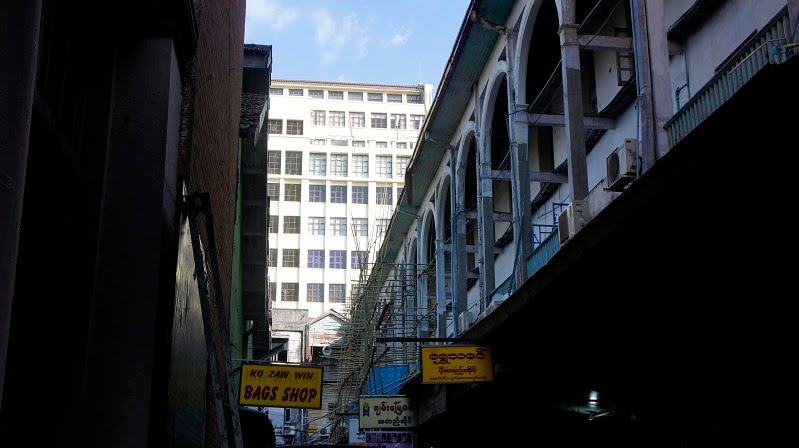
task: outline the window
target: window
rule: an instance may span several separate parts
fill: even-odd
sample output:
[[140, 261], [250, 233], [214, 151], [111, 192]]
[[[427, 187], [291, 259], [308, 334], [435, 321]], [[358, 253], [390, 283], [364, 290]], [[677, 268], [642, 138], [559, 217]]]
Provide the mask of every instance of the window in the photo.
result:
[[326, 202], [326, 185], [309, 185], [309, 202], [319, 202], [323, 203]]
[[307, 293], [306, 300], [307, 302], [322, 303], [324, 300], [324, 283], [307, 283]]
[[346, 203], [347, 191], [347, 185], [331, 185], [331, 189], [330, 202], [333, 203]]
[[396, 148], [399, 149], [407, 149], [407, 142], [396, 142]]
[[383, 205], [393, 205], [392, 196], [392, 187], [376, 187], [376, 203]]
[[410, 123], [411, 121], [410, 129], [415, 130], [420, 130], [424, 121], [424, 115], [412, 115], [414, 114], [410, 115]]
[[269, 90], [269, 94], [272, 95], [283, 95], [284, 89], [282, 88], [270, 88]]
[[298, 151], [286, 151], [285, 170], [285, 175], [302, 175], [302, 153]]
[[275, 215], [271, 215], [269, 216], [268, 231], [270, 233], [278, 233], [279, 223], [279, 216]]
[[383, 102], [383, 94], [381, 93], [368, 93], [367, 96], [367, 100], [371, 102]]
[[301, 202], [301, 184], [290, 184], [286, 183], [284, 186], [284, 201], [291, 202]]
[[366, 251], [351, 251], [351, 269], [361, 269], [362, 267], [366, 267], [367, 260], [366, 255]]
[[418, 94], [408, 94], [407, 96], [406, 94], [406, 99], [407, 103], [416, 104], [421, 104], [422, 102], [422, 96]]
[[368, 236], [368, 218], [353, 218], [353, 228], [354, 236]]
[[330, 303], [345, 303], [346, 296], [345, 289], [345, 284], [329, 284], [329, 295], [328, 299]]
[[352, 146], [355, 147], [365, 147], [365, 141], [358, 140], [355, 140], [352, 142]]
[[354, 177], [360, 177], [364, 178], [368, 177], [369, 172], [368, 165], [368, 155], [353, 155], [352, 158], [351, 172]]
[[361, 92], [348, 92], [347, 98], [351, 101], [363, 101], [363, 93]]
[[279, 201], [279, 183], [268, 183], [267, 186], [267, 195], [270, 199], [270, 201]]
[[392, 179], [392, 156], [376, 156], [376, 173], [379, 178]]
[[325, 139], [312, 139], [314, 138], [310, 139], [310, 144], [313, 145], [325, 145]]
[[330, 176], [347, 177], [347, 168], [348, 158], [347, 154], [331, 154], [330, 159]]
[[322, 90], [312, 90], [308, 89], [308, 94], [310, 98], [319, 99], [323, 99], [324, 97], [324, 91]]
[[328, 99], [333, 100], [343, 100], [343, 91], [328, 91]]
[[283, 267], [299, 267], [299, 249], [283, 249], [282, 254], [283, 255], [282, 264]]
[[354, 204], [368, 204], [368, 187], [364, 186], [352, 186], [352, 201], [350, 201]]
[[347, 146], [347, 140], [345, 140], [331, 139], [331, 145], [336, 146]]
[[391, 129], [407, 129], [406, 115], [404, 114], [391, 114]]
[[277, 284], [274, 282], [270, 282], [268, 285], [268, 295], [271, 301], [276, 301], [277, 297]]
[[269, 249], [268, 262], [268, 267], [277, 267], [277, 259], [278, 253], [277, 249]]
[[299, 234], [300, 224], [300, 216], [284, 216], [283, 219], [284, 223], [283, 224], [283, 234]]
[[303, 89], [289, 89], [289, 96], [303, 96]]
[[308, 230], [308, 235], [325, 235], [325, 217], [309, 217]]
[[378, 141], [374, 143], [377, 148], [387, 148], [388, 146], [387, 142], [383, 141]]
[[268, 174], [281, 174], [281, 151], [274, 151], [270, 150], [268, 151], [267, 170]]
[[309, 153], [309, 167], [311, 175], [322, 176], [326, 176], [326, 171], [327, 157], [326, 153]]
[[394, 103], [401, 103], [402, 101], [402, 95], [400, 94], [387, 94], [387, 102]]
[[325, 117], [325, 111], [321, 110], [312, 110], [311, 113], [312, 124], [316, 126], [323, 126], [326, 124]]
[[384, 236], [388, 229], [390, 221], [390, 219], [376, 219], [376, 232], [378, 236]]
[[330, 222], [331, 234], [334, 236], [347, 236], [347, 219], [340, 217], [331, 217]]
[[332, 269], [345, 269], [346, 250], [330, 250], [329, 253], [329, 267]]
[[308, 257], [307, 268], [324, 268], [324, 250], [308, 250]]
[[287, 120], [286, 131], [286, 135], [303, 135], [303, 120]]
[[395, 172], [398, 177], [404, 177], [411, 157], [396, 156], [396, 163]]
[[399, 188], [398, 186], [397, 191], [397, 203], [398, 205], [403, 192], [403, 188]]
[[380, 128], [384, 129], [387, 128], [387, 113], [371, 113], [371, 128]]
[[[624, 86], [635, 74], [635, 67], [634, 52], [616, 52], [617, 74], [618, 86]], [[614, 28], [614, 36], [621, 37], [631, 37], [631, 33], [629, 29], [623, 28]]]
[[329, 111], [329, 125], [335, 127], [345, 127], [345, 111]]
[[282, 134], [282, 131], [283, 121], [279, 119], [269, 119], [268, 122], [268, 134]]
[[297, 283], [281, 283], [281, 301], [288, 302], [297, 302], [298, 298], [299, 284]]
[[350, 112], [350, 123], [351, 127], [356, 128], [361, 128], [365, 127], [365, 112]]

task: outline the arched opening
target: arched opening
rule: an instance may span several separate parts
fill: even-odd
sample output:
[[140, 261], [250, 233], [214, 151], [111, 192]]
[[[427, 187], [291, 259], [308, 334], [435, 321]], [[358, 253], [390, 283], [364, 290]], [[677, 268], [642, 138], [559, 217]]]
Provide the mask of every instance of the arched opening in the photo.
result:
[[426, 214], [423, 228], [422, 243], [423, 270], [421, 274], [424, 278], [422, 282], [425, 286], [422, 305], [426, 318], [423, 322], [422, 329], [424, 336], [430, 337], [435, 335], [436, 331], [436, 284], [436, 225], [432, 210]]
[[406, 336], [416, 336], [416, 323], [420, 317], [417, 304], [418, 296], [418, 269], [417, 256], [418, 250], [417, 243], [417, 239], [413, 238], [407, 248], [405, 260], [405, 272], [404, 297], [406, 297], [405, 310], [405, 315], [408, 322], [405, 328], [412, 328], [414, 334], [409, 334]]
[[[458, 201], [459, 219], [463, 219], [465, 232], [465, 245], [475, 247], [477, 243], [478, 226], [476, 217], [468, 217], [465, 212], [477, 212], [477, 181], [476, 144], [475, 133], [471, 132], [466, 135], [462, 143], [458, 160], [456, 176], [457, 182], [456, 188], [458, 192], [455, 200]], [[466, 271], [475, 274], [479, 273], [476, 263], [476, 254], [472, 251], [466, 251], [464, 259], [455, 259], [455, 263], [466, 262]], [[470, 278], [465, 278], [467, 291], [477, 283], [476, 274]]]
[[[452, 209], [451, 180], [450, 176], [446, 176], [440, 183], [441, 193], [439, 194], [440, 202], [438, 203], [439, 217], [439, 222], [442, 228], [442, 237], [445, 248], [451, 248], [453, 230], [452, 227]], [[444, 250], [444, 268], [443, 270], [444, 278], [438, 280], [444, 282], [446, 318], [446, 325], [449, 330], [452, 318], [453, 305], [452, 300], [453, 296], [452, 273], [452, 252], [449, 250]]]
[[[507, 78], [502, 74], [502, 78], [496, 87], [493, 108], [491, 116], [489, 149], [491, 157], [492, 170], [502, 170], [511, 171], [511, 162], [510, 139], [508, 124], [508, 99]], [[507, 180], [495, 179], [492, 183], [493, 204], [495, 212], [512, 212], [512, 193], [511, 182]], [[495, 247], [503, 247], [513, 240], [512, 226], [510, 221], [494, 221], [494, 231], [496, 236]]]

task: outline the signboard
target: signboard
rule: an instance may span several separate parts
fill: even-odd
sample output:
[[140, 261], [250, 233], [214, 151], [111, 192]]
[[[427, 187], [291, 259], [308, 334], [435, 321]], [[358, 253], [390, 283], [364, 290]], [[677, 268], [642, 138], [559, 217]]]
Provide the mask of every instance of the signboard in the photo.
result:
[[348, 427], [349, 431], [349, 445], [354, 446], [365, 446], [365, 436], [364, 432], [360, 430], [359, 425], [359, 420], [356, 418], [350, 418]]
[[409, 397], [403, 396], [373, 395], [375, 396], [362, 396], [359, 400], [359, 427], [374, 429], [391, 428], [395, 429], [416, 427], [417, 422], [416, 414]]
[[422, 383], [432, 384], [439, 383], [464, 383], [488, 381], [493, 381], [493, 366], [490, 348], [477, 346], [455, 345], [445, 346], [421, 346], [421, 361]]
[[366, 445], [368, 446], [388, 448], [413, 448], [413, 433], [408, 431], [399, 432], [393, 431], [365, 431], [365, 437]]
[[321, 409], [322, 404], [321, 400], [323, 369], [319, 367], [296, 366], [279, 364], [248, 364], [244, 363], [241, 370], [241, 383], [239, 393], [239, 404], [243, 405], [296, 408]]

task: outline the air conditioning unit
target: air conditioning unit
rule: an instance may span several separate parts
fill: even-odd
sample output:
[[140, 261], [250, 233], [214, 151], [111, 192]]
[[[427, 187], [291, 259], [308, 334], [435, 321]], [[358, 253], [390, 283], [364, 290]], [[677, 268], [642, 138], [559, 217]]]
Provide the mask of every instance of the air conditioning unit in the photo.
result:
[[473, 322], [472, 315], [470, 311], [464, 311], [459, 314], [458, 319], [458, 330], [462, 332], [469, 328]]
[[638, 168], [637, 145], [637, 139], [626, 138], [625, 143], [614, 150], [606, 159], [606, 172], [607, 190], [621, 192], [636, 177]]
[[591, 220], [589, 204], [589, 200], [573, 200], [558, 216], [557, 220], [558, 224], [558, 232], [561, 245], [565, 243], [568, 239], [572, 237]]

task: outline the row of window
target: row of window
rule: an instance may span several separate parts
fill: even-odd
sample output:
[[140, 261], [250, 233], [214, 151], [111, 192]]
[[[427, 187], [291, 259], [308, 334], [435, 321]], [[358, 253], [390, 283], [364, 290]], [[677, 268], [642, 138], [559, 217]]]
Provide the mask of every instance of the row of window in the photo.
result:
[[[307, 268], [325, 268], [325, 251], [321, 249], [317, 250], [311, 249], [307, 251]], [[346, 250], [329, 250], [329, 268], [334, 269], [346, 269]], [[291, 267], [296, 268], [300, 267], [299, 254], [299, 249], [282, 249], [282, 267]], [[367, 264], [367, 251], [350, 251], [350, 267], [353, 269], [359, 269]], [[277, 267], [277, 249], [270, 249], [269, 254], [269, 267]]]
[[[370, 127], [376, 129], [400, 129], [420, 130], [424, 122], [424, 115], [410, 114], [410, 128], [406, 114], [370, 113]], [[345, 111], [337, 111], [311, 110], [311, 123], [316, 126], [346, 127]], [[353, 128], [366, 128], [366, 112], [349, 112], [350, 119], [348, 124]], [[286, 120], [286, 135], [303, 135], [303, 120]], [[268, 119], [268, 134], [283, 134], [283, 119]]]
[[[367, 92], [367, 101], [372, 102], [384, 102], [384, 98], [388, 103], [403, 103], [403, 94], [385, 94], [377, 92]], [[320, 89], [307, 89], [307, 97], [314, 99], [325, 99], [325, 91]], [[413, 104], [422, 104], [422, 94], [405, 94], [406, 103]], [[327, 99], [332, 100], [343, 100], [345, 91], [327, 91]], [[347, 100], [352, 101], [363, 101], [364, 97], [363, 92], [346, 92]], [[305, 97], [305, 89], [299, 88], [288, 88], [288, 96], [297, 97]], [[282, 88], [269, 88], [270, 95], [284, 95], [285, 90]]]
[[[334, 139], [330, 139], [330, 145], [335, 146], [349, 146], [349, 140]], [[327, 139], [321, 138], [310, 138], [310, 144], [315, 146], [326, 145]], [[392, 142], [392, 147], [399, 149], [408, 149], [409, 147], [408, 142]], [[364, 140], [352, 140], [352, 147], [366, 147], [368, 143]], [[375, 141], [375, 148], [388, 148], [390, 143], [386, 141]], [[411, 143], [410, 148], [413, 149], [413, 143]]]
[[[355, 154], [350, 158], [348, 154], [330, 154], [329, 175], [339, 177], [354, 177], [365, 178], [369, 177], [369, 154]], [[377, 155], [375, 161], [375, 173], [378, 178], [391, 179], [393, 175], [403, 178], [411, 157], [396, 156], [396, 166], [393, 162], [393, 156], [387, 155]], [[303, 175], [303, 153], [299, 151], [285, 151], [284, 174], [289, 175]], [[309, 165], [310, 175], [319, 176], [328, 176], [328, 157], [327, 153], [309, 153]], [[281, 174], [281, 162], [282, 152], [278, 150], [269, 150], [267, 158], [267, 174]]]
[[[308, 283], [307, 287], [306, 302], [323, 303], [325, 298], [324, 295], [325, 289], [323, 283]], [[282, 282], [281, 287], [281, 301], [296, 302], [299, 300], [299, 283]], [[328, 285], [328, 303], [345, 303], [345, 298], [346, 284], [331, 284]], [[277, 286], [276, 282], [269, 282], [269, 295], [272, 300], [276, 300]]]
[[[347, 217], [331, 217], [328, 228], [331, 236], [347, 236]], [[326, 235], [326, 221], [325, 217], [308, 217], [308, 235]], [[301, 225], [301, 217], [297, 216], [283, 216], [283, 234], [299, 234]], [[368, 218], [352, 218], [351, 226], [354, 236], [368, 236]], [[375, 226], [378, 235], [383, 235], [387, 231], [390, 219], [375, 219]], [[278, 233], [279, 223], [279, 215], [271, 215], [269, 218], [269, 233]]]
[[[308, 191], [308, 202], [323, 203], [328, 202], [327, 189], [327, 185], [310, 184]], [[289, 202], [302, 202], [301, 184], [297, 184], [285, 183], [283, 187], [283, 200]], [[368, 186], [352, 186], [351, 193], [351, 204], [369, 204]], [[393, 205], [393, 187], [382, 187], [378, 186], [375, 191], [376, 193], [375, 203], [379, 205]], [[347, 203], [347, 186], [337, 185], [331, 185], [329, 199], [330, 203]], [[280, 201], [280, 184], [276, 183], [267, 183], [267, 194], [270, 198], [270, 201]], [[398, 198], [403, 188], [398, 188]]]

